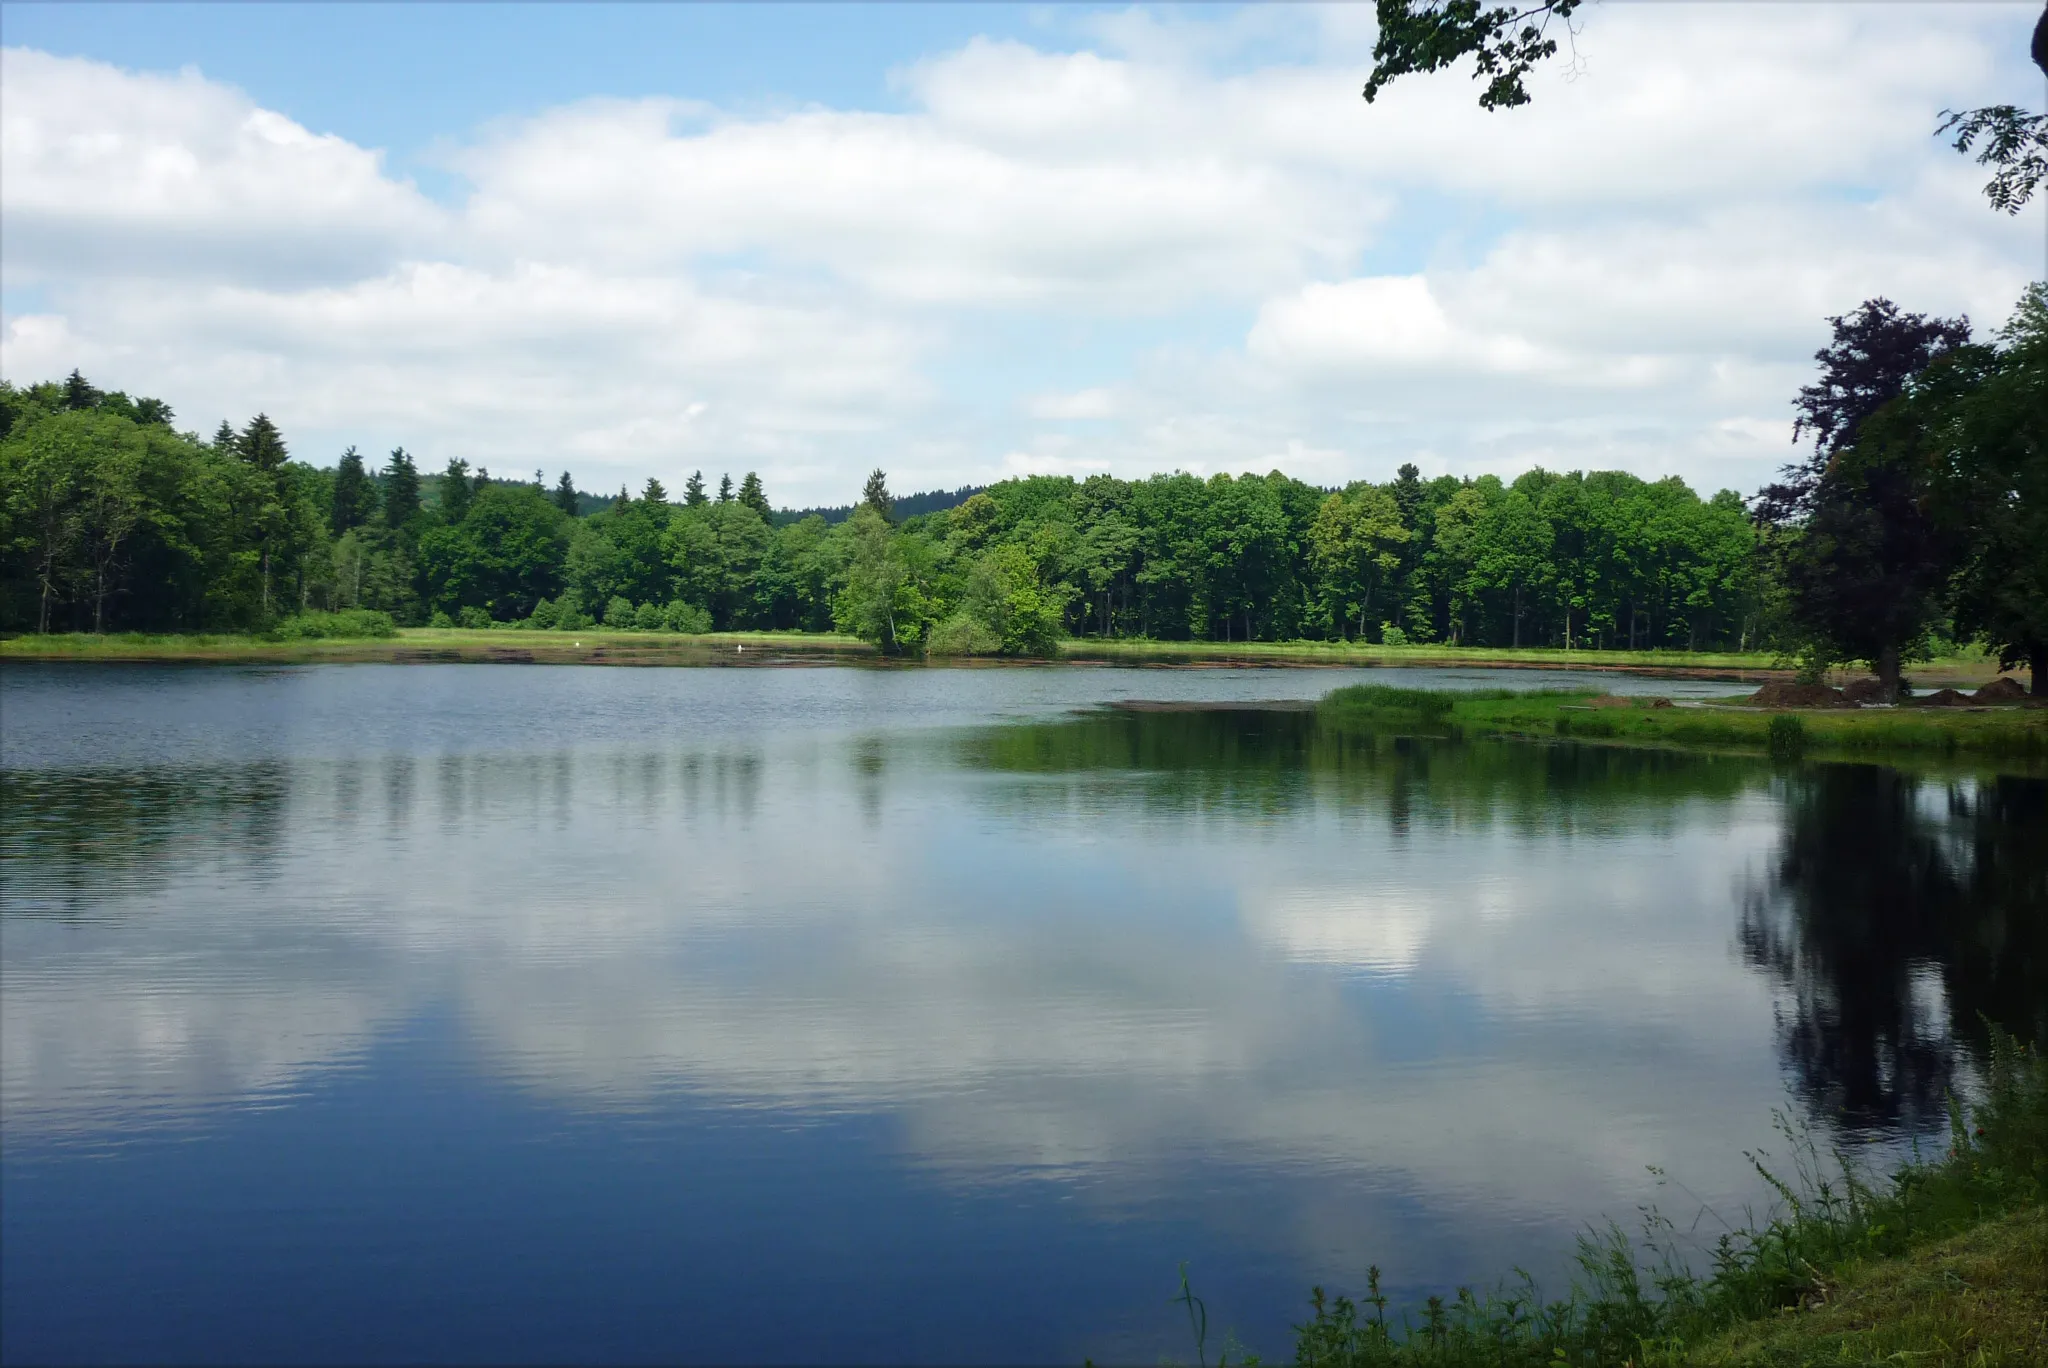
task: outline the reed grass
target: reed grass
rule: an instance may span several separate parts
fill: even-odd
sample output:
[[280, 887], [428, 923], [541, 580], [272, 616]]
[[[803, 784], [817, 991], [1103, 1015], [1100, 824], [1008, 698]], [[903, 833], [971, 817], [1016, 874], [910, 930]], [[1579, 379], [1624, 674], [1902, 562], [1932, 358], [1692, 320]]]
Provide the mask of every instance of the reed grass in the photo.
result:
[[[1635, 1237], [1612, 1224], [1579, 1237], [1574, 1281], [1564, 1296], [1548, 1300], [1526, 1272], [1487, 1291], [1464, 1287], [1392, 1313], [1379, 1267], [1370, 1268], [1357, 1298], [1312, 1289], [1306, 1319], [1295, 1327], [1294, 1362], [1304, 1368], [1677, 1368], [1681, 1365], [1858, 1363], [2041, 1364], [2048, 1356], [2048, 1064], [2036, 1051], [1993, 1027], [1985, 1096], [1969, 1113], [1952, 1100], [1948, 1149], [1933, 1161], [1919, 1155], [1885, 1178], [1872, 1177], [1841, 1149], [1823, 1149], [1810, 1130], [1782, 1112], [1776, 1119], [1788, 1146], [1781, 1158], [1760, 1151], [1747, 1156], [1775, 1198], [1768, 1211], [1731, 1221], [1703, 1209], [1722, 1233], [1705, 1245], [1653, 1208]], [[1207, 1314], [1182, 1271], [1181, 1301], [1188, 1304], [1198, 1360], [1207, 1365]]]

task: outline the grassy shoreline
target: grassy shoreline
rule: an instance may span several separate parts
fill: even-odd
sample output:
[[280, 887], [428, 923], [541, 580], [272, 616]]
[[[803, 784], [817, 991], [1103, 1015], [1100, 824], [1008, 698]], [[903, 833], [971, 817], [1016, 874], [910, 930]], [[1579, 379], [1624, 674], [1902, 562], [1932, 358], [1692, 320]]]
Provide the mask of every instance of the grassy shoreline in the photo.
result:
[[[22, 634], [0, 638], [0, 660], [188, 661], [265, 663], [470, 661], [484, 663], [611, 663], [696, 665], [761, 653], [775, 663], [875, 661], [875, 648], [849, 635], [793, 632], [736, 632], [687, 635], [662, 632], [541, 632], [504, 627], [480, 629], [402, 628], [395, 636], [298, 640], [235, 634]], [[1522, 649], [1376, 645], [1317, 641], [1232, 643], [1081, 639], [1063, 642], [1057, 664], [1190, 668], [1244, 666], [1285, 668], [1404, 667], [1604, 671], [1756, 684], [1793, 676], [1783, 658], [1767, 653]], [[1997, 675], [1995, 663], [1980, 655], [1963, 655], [1925, 663], [1910, 671], [1917, 685], [1974, 687]], [[1052, 662], [977, 660], [935, 661], [938, 665], [1044, 665]]]
[[1319, 708], [1334, 723], [1373, 730], [1454, 736], [1474, 739], [1565, 740], [1646, 748], [1730, 751], [1781, 755], [1910, 752], [1989, 756], [2008, 761], [2048, 761], [2048, 708], [2011, 705], [1978, 708], [1786, 709], [1756, 707], [1737, 701], [1659, 706], [1653, 698], [1607, 699], [1586, 692], [1424, 691], [1365, 685], [1332, 691]]
[[[1792, 1365], [1910, 1363], [1955, 1368], [2005, 1368], [2048, 1361], [2048, 1060], [1993, 1027], [1983, 1099], [1968, 1110], [1952, 1100], [1947, 1153], [1932, 1161], [1916, 1157], [1886, 1176], [1862, 1171], [1841, 1148], [1825, 1149], [1803, 1125], [1778, 1117], [1788, 1148], [1748, 1155], [1776, 1199], [1771, 1210], [1728, 1225], [1703, 1208], [1710, 1238], [1647, 1207], [1639, 1237], [1610, 1224], [1580, 1237], [1573, 1285], [1566, 1297], [1546, 1300], [1526, 1275], [1488, 1292], [1465, 1288], [1392, 1313], [1375, 1266], [1356, 1297], [1311, 1290], [1308, 1319], [1296, 1326], [1295, 1363], [1325, 1368], [1788, 1368]], [[1182, 1275], [1198, 1359], [1207, 1363], [1206, 1310], [1186, 1287]]]

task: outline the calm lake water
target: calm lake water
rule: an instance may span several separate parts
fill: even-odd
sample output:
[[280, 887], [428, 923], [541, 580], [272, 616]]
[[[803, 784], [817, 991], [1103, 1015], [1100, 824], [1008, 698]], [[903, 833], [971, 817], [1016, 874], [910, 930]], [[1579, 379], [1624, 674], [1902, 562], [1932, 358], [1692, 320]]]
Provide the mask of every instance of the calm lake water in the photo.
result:
[[[7, 665], [0, 683], [0, 1355], [10, 1360], [1044, 1361], [1194, 1359], [1175, 1277], [1184, 1260], [1214, 1328], [1284, 1361], [1310, 1284], [1354, 1291], [1377, 1262], [1398, 1298], [1527, 1267], [1556, 1288], [1576, 1229], [1654, 1201], [1681, 1221], [1760, 1198], [1742, 1149], [1772, 1144], [1771, 1109], [1784, 1106], [1880, 1156], [1939, 1122], [1944, 1090], [1971, 1085], [1978, 1012], [2039, 1034], [2048, 1005], [2048, 787], [2039, 778], [1333, 734], [1310, 712], [1228, 706], [1313, 697], [1346, 681], [1556, 686], [1568, 677], [1467, 671], [659, 669], [434, 666], [235, 669]], [[1602, 678], [1619, 690], [1723, 695], [1731, 686]], [[1105, 709], [1120, 698], [1219, 704], [1199, 712]]]

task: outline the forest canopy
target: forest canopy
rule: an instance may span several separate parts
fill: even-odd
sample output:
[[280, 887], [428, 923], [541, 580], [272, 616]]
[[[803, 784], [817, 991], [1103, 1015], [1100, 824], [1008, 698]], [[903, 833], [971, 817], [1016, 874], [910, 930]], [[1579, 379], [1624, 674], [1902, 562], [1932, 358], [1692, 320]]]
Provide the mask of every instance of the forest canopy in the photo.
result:
[[426, 475], [402, 447], [375, 463], [350, 447], [322, 465], [293, 457], [285, 434], [263, 413], [205, 439], [175, 430], [169, 404], [96, 388], [80, 374], [23, 389], [0, 381], [0, 631], [271, 630], [295, 614], [373, 609], [400, 624], [612, 629], [849, 631], [891, 652], [1049, 654], [1063, 636], [1235, 642], [1306, 639], [1512, 647], [1804, 650], [1813, 662], [1868, 658], [1894, 680], [1900, 663], [1959, 635], [1987, 641], [2012, 663], [2038, 660], [2046, 625], [2042, 369], [2048, 295], [2036, 285], [1997, 342], [1972, 343], [1965, 320], [1927, 320], [1879, 300], [1835, 321], [1836, 343], [1818, 353], [1823, 379], [1796, 399], [1815, 453], [1751, 503], [1730, 489], [1704, 497], [1676, 477], [1532, 469], [1515, 478], [1433, 476], [1404, 464], [1391, 480], [1322, 488], [1283, 474], [1023, 477], [985, 488], [897, 499], [877, 469], [849, 511], [776, 513], [757, 474], [688, 477], [677, 500], [655, 479], [606, 499], [577, 489], [571, 476], [500, 479], [457, 459]]

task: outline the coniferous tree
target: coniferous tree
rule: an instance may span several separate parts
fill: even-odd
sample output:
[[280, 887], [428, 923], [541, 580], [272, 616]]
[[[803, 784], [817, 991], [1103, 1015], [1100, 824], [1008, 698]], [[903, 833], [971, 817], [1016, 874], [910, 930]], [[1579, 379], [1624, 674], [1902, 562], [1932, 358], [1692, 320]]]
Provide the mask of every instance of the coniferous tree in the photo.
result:
[[374, 513], [375, 489], [368, 477], [361, 456], [353, 445], [342, 454], [337, 467], [331, 506], [331, 530], [337, 538], [355, 527], [368, 523]]
[[474, 490], [471, 482], [468, 463], [460, 458], [451, 458], [440, 480], [440, 511], [444, 522], [451, 526], [458, 525], [464, 521], [471, 503]]
[[64, 405], [70, 411], [81, 411], [97, 407], [103, 397], [100, 391], [89, 384], [78, 369], [74, 368], [64, 383]]
[[414, 461], [402, 447], [393, 448], [384, 472], [384, 523], [394, 531], [404, 527], [419, 514], [421, 508], [419, 478]]
[[658, 506], [665, 505], [668, 501], [665, 488], [657, 478], [650, 477], [647, 481], [642, 494], [642, 501], [649, 506]]
[[721, 477], [717, 500], [721, 504], [732, 502], [733, 497], [733, 485], [729, 475], [724, 473]]
[[708, 503], [703, 479], [700, 471], [693, 471], [685, 485], [685, 505], [689, 507], [701, 507]]
[[144, 396], [134, 402], [134, 422], [145, 425], [157, 424], [168, 427], [172, 424], [175, 415], [170, 405], [159, 399]]
[[740, 502], [760, 515], [764, 521], [772, 521], [772, 511], [766, 498], [762, 483], [757, 473], [749, 471], [744, 477], [739, 489], [738, 498]]
[[613, 502], [612, 508], [615, 513], [626, 511], [630, 507], [631, 499], [627, 488], [623, 483]]
[[239, 443], [237, 435], [230, 422], [224, 418], [217, 429], [211, 444], [215, 451], [223, 455], [234, 455], [237, 451]]
[[282, 468], [289, 456], [285, 442], [275, 424], [263, 413], [258, 413], [237, 437], [238, 453], [243, 460], [263, 471], [274, 474]]
[[565, 515], [572, 518], [578, 515], [578, 495], [569, 473], [564, 470], [554, 492], [554, 500], [557, 506]]
[[893, 499], [887, 488], [885, 471], [879, 468], [871, 472], [865, 483], [861, 502], [866, 506], [872, 508], [885, 519], [893, 517]]

